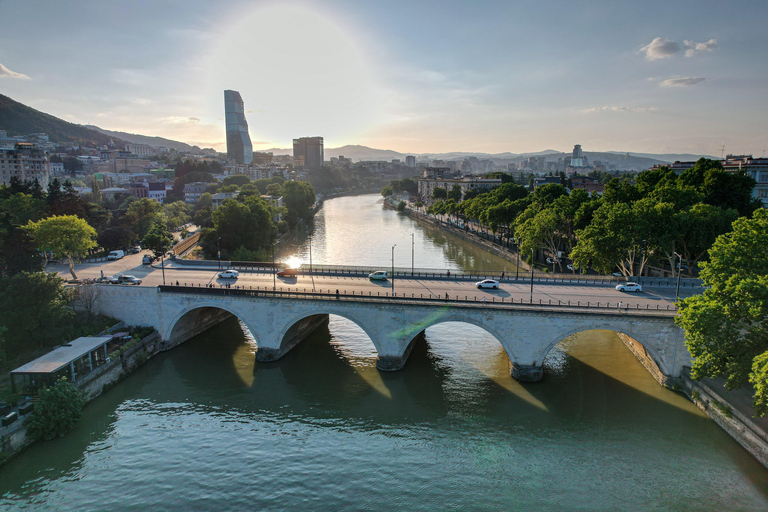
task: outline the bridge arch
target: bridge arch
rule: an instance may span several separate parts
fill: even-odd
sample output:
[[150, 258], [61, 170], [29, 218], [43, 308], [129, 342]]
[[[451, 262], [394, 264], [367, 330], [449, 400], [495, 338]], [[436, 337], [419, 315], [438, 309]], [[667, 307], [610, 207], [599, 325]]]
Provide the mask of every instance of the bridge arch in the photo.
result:
[[515, 361], [517, 357], [512, 349], [507, 336], [505, 336], [489, 323], [470, 317], [453, 312], [450, 309], [445, 315], [434, 318], [430, 318], [416, 325], [418, 329], [407, 341], [402, 347], [403, 353], [407, 356], [413, 348], [414, 344], [427, 329], [445, 323], [459, 323], [471, 325], [480, 329], [486, 332], [496, 339], [505, 351], [511, 362]]
[[162, 334], [162, 339], [172, 345], [185, 341], [233, 316], [240, 320], [250, 332], [256, 343], [257, 347], [262, 346], [256, 329], [248, 321], [248, 316], [234, 308], [215, 302], [204, 302], [192, 305], [181, 310], [168, 324]]
[[550, 338], [544, 349], [540, 353], [538, 363], [541, 365], [546, 357], [556, 345], [570, 336], [583, 332], [594, 330], [606, 330], [611, 331], [619, 335], [625, 335], [641, 345], [646, 352], [651, 358], [661, 373], [665, 374], [669, 373], [665, 363], [654, 344], [649, 342], [643, 333], [636, 332], [632, 329], [628, 329], [627, 326], [617, 327], [619, 326], [607, 326], [585, 327], [581, 326], [567, 330]]

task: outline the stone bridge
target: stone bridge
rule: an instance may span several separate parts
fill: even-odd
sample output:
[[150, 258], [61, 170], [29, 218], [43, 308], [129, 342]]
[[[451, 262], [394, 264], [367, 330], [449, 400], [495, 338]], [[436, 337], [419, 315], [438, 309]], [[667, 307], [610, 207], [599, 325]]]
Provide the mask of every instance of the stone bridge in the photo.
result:
[[98, 292], [98, 307], [101, 312], [134, 325], [153, 325], [168, 347], [173, 347], [234, 315], [248, 327], [257, 343], [256, 360], [264, 362], [277, 360], [317, 328], [328, 321], [328, 315], [338, 315], [355, 323], [368, 335], [378, 353], [377, 368], [391, 372], [404, 366], [417, 338], [427, 328], [443, 322], [462, 322], [480, 327], [495, 337], [509, 355], [511, 375], [518, 380], [532, 382], [543, 378], [542, 363], [550, 350], [563, 339], [578, 332], [596, 329], [612, 330], [641, 344], [648, 359], [654, 362], [662, 381], [679, 378], [684, 365], [690, 365], [691, 357], [684, 344], [684, 332], [674, 324], [674, 314], [654, 311], [560, 307], [478, 303], [377, 300], [356, 297], [325, 295], [301, 296], [221, 289], [95, 285]]

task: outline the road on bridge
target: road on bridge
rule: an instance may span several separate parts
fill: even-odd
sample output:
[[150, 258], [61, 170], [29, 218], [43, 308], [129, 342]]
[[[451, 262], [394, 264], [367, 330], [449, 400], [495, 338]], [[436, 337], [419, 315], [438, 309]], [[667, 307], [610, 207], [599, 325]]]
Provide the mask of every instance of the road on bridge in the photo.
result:
[[[325, 293], [367, 293], [384, 296], [392, 293], [392, 281], [371, 281], [364, 277], [318, 275], [310, 276], [306, 275], [290, 278], [273, 277], [272, 272], [256, 271], [241, 271], [238, 280], [218, 278], [218, 267], [200, 268], [183, 266], [166, 261], [165, 282], [170, 285], [204, 286], [209, 285], [271, 290], [274, 281], [277, 291], [321, 291]], [[631, 307], [666, 309], [674, 304], [676, 288], [668, 286], [644, 287], [644, 292], [626, 293], [617, 291], [614, 284], [534, 283], [533, 292], [533, 302], [584, 304], [596, 305], [597, 302], [615, 304], [620, 302]], [[394, 284], [395, 293], [399, 296], [442, 298], [446, 296], [481, 300], [528, 301], [532, 298], [530, 283], [521, 279], [516, 282], [505, 279], [498, 290], [477, 289], [472, 281], [449, 279], [425, 279], [405, 277], [396, 277]], [[102, 271], [106, 277], [119, 272], [136, 276], [143, 281], [141, 286], [155, 286], [163, 284], [163, 274], [157, 263], [154, 267], [140, 265], [142, 254], [135, 254], [116, 261], [76, 265], [76, 271], [79, 278], [99, 278]], [[48, 265], [47, 271], [58, 271], [62, 277], [70, 277], [65, 265]], [[682, 288], [679, 296], [686, 297], [701, 292], [701, 288]]]

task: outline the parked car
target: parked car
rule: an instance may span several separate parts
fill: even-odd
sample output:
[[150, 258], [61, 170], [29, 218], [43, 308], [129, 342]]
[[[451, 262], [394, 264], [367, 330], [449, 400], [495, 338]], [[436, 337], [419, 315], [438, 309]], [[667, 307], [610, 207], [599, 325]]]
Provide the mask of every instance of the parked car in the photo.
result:
[[150, 265], [154, 260], [153, 256], [149, 255], [150, 254], [145, 254], [142, 258], [142, 264], [145, 265]]
[[569, 270], [574, 271], [574, 267], [573, 264], [567, 264], [566, 267]]
[[107, 257], [107, 260], [117, 260], [122, 258], [125, 256], [125, 252], [122, 250], [116, 250], [110, 252]]
[[139, 253], [141, 249], [140, 248], [139, 246], [133, 246], [129, 248], [128, 247], [127, 253], [130, 254], [135, 254]]
[[498, 289], [499, 287], [499, 282], [495, 280], [490, 279], [486, 279], [484, 280], [476, 283], [475, 286], [479, 289], [485, 288]]
[[643, 287], [639, 284], [634, 282], [628, 282], [621, 284], [615, 286], [616, 290], [624, 292], [641, 292]]
[[560, 263], [560, 260], [558, 258], [549, 257], [545, 259], [548, 264], [555, 264]]
[[387, 272], [385, 271], [377, 271], [368, 275], [369, 280], [387, 280]]
[[121, 284], [140, 285], [142, 281], [142, 280], [132, 275], [120, 275], [118, 279], [118, 283]]
[[235, 270], [227, 270], [218, 273], [218, 277], [224, 279], [237, 279], [239, 276], [239, 272]]
[[298, 275], [298, 270], [296, 269], [287, 268], [277, 272], [277, 276], [282, 277], [294, 277]]

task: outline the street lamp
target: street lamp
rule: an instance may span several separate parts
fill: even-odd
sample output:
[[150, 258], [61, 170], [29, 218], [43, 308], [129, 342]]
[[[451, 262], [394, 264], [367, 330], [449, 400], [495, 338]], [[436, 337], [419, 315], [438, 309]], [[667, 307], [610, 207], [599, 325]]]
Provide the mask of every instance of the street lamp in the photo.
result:
[[514, 243], [517, 255], [517, 261], [516, 270], [515, 281], [517, 282], [519, 275], [520, 255], [520, 247], [515, 239]]
[[275, 258], [274, 249], [275, 243], [272, 243], [271, 246], [272, 250], [272, 254], [273, 280], [273, 291], [276, 291], [276, 273]]
[[394, 259], [394, 250], [396, 246], [396, 244], [395, 243], [392, 247], [391, 265], [392, 271], [391, 279], [392, 287], [392, 294], [394, 297], [395, 290], [395, 286]]
[[412, 241], [412, 278], [414, 275], [414, 270], [415, 252], [415, 242], [414, 233], [411, 233]]
[[530, 303], [533, 304], [533, 291], [534, 271], [534, 267], [535, 249], [532, 248], [531, 272], [530, 293]]
[[221, 238], [218, 234], [218, 229], [217, 231], [217, 249], [218, 267], [220, 271], [221, 269], [221, 259], [220, 242]]
[[678, 273], [676, 285], [676, 303], [679, 298], [679, 293], [680, 281], [682, 270], [682, 256], [676, 252], [673, 253], [678, 257], [679, 261], [677, 272]]

